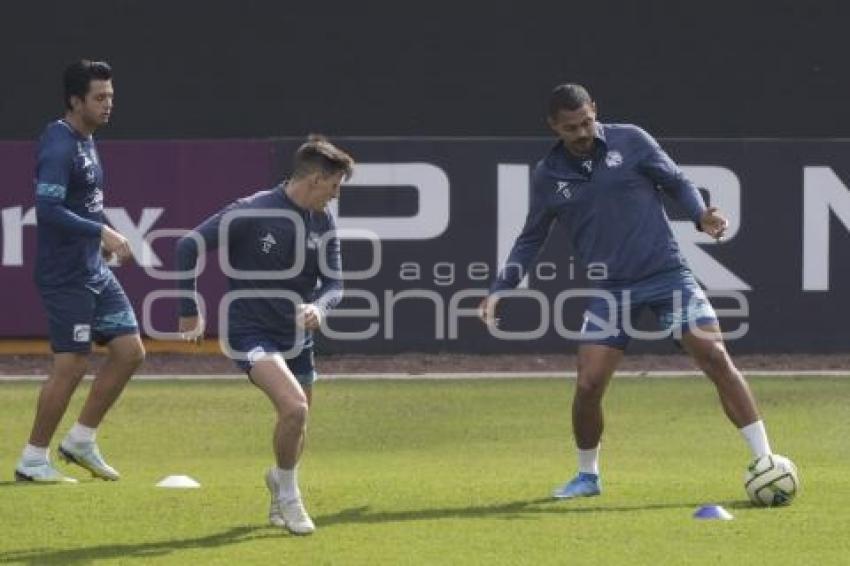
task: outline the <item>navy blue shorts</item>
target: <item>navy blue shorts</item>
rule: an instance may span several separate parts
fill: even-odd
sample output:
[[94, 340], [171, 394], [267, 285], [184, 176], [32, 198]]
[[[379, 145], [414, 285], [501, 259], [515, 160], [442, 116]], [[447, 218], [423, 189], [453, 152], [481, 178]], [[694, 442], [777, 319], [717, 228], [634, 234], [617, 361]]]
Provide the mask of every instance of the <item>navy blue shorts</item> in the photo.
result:
[[[698, 327], [719, 323], [712, 306], [689, 270], [683, 269], [657, 274], [627, 286], [599, 289], [600, 295], [591, 298], [587, 306], [581, 331], [581, 342], [605, 345], [625, 350], [631, 338], [652, 339], [674, 338], [678, 340], [683, 333]], [[634, 327], [641, 313], [647, 309], [652, 310], [661, 329], [654, 331], [638, 330]]]
[[[293, 349], [291, 343], [264, 336], [249, 335], [247, 336], [229, 336], [229, 343], [230, 348], [243, 354], [245, 359], [233, 358], [235, 364], [250, 377], [250, 372], [255, 362], [264, 355], [276, 353], [285, 353]], [[291, 356], [284, 356], [287, 365], [298, 381], [304, 387], [311, 387], [317, 378], [317, 373], [315, 369], [313, 348], [311, 344], [302, 348]]]
[[75, 284], [58, 287], [40, 287], [39, 291], [48, 316], [49, 334], [52, 349], [54, 353], [78, 352], [83, 353], [91, 352], [92, 342], [102, 345], [119, 336], [139, 333], [138, 324], [132, 307], [122, 287], [111, 271], [105, 285], [98, 292], [82, 284]]

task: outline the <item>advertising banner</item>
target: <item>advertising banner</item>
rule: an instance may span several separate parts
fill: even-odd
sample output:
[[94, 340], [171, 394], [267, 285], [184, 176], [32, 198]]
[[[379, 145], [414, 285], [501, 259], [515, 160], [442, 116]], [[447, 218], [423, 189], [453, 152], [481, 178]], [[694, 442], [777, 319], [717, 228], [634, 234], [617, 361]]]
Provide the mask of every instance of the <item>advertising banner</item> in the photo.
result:
[[[496, 337], [475, 318], [475, 308], [520, 230], [528, 208], [530, 171], [553, 142], [543, 138], [338, 138], [333, 140], [357, 159], [355, 173], [335, 205], [346, 274], [346, 297], [329, 322], [319, 348], [334, 352], [383, 353], [410, 351], [435, 352], [564, 352], [576, 349], [575, 334], [582, 324], [589, 275], [572, 250], [564, 227], [555, 225], [538, 261], [516, 296], [503, 300]], [[843, 316], [850, 311], [850, 232], [850, 142], [826, 140], [675, 140], [661, 142], [712, 205], [720, 207], [730, 221], [727, 237], [719, 243], [696, 231], [673, 202], [666, 203], [673, 230], [694, 273], [713, 301], [734, 352], [836, 352], [850, 349], [850, 333]], [[108, 221], [130, 239], [136, 262], [114, 268], [146, 329], [175, 331], [174, 282], [155, 273], [173, 269], [175, 237], [233, 200], [277, 184], [289, 169], [289, 160], [302, 139], [269, 140], [157, 141], [103, 141], [98, 146], [105, 170], [105, 204]], [[34, 143], [0, 142], [2, 246], [0, 273], [0, 338], [45, 337], [47, 321], [32, 279], [36, 233], [33, 195]], [[210, 333], [216, 335], [218, 306], [227, 287], [215, 254], [210, 254], [199, 285], [210, 315]], [[673, 351], [673, 341], [647, 337], [632, 344], [634, 351]], [[635, 328], [653, 330], [648, 319], [640, 319]]]

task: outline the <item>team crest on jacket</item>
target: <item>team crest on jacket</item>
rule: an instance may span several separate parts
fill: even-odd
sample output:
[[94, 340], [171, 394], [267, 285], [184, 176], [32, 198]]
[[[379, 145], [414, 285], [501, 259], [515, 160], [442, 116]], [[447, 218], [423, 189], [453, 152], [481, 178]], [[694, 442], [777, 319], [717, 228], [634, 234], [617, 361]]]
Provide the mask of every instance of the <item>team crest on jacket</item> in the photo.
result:
[[570, 183], [567, 181], [558, 181], [557, 186], [556, 193], [560, 195], [564, 198], [567, 199], [571, 198], [572, 194], [570, 187]]
[[277, 243], [273, 235], [268, 231], [267, 234], [260, 238], [261, 250], [262, 252], [267, 254], [271, 252], [272, 246], [276, 245]]
[[605, 161], [606, 165], [611, 168], [619, 167], [623, 162], [623, 157], [621, 153], [616, 150], [611, 150], [606, 154]]

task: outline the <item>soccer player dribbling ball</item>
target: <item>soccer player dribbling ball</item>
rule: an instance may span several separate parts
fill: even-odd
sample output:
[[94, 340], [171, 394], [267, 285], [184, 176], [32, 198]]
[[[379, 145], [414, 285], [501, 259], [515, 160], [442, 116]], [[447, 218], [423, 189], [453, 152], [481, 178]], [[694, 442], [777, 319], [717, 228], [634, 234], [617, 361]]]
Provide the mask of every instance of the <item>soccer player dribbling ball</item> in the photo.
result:
[[630, 340], [625, 330], [624, 313], [635, 321], [642, 310], [651, 309], [662, 328], [679, 337], [680, 343], [716, 387], [725, 414], [740, 431], [756, 460], [772, 451], [751, 390], [726, 351], [716, 313], [693, 276], [675, 240], [658, 189], [662, 189], [682, 207], [698, 229], [720, 240], [728, 223], [717, 208], [706, 206], [698, 190], [649, 134], [635, 125], [597, 123], [597, 107], [585, 88], [576, 84], [561, 84], [550, 94], [547, 122], [559, 140], [533, 170], [531, 204], [525, 225], [515, 242], [505, 266], [490, 285], [490, 294], [479, 305], [481, 319], [488, 325], [495, 324], [500, 291], [512, 289], [519, 284], [546, 241], [553, 221], [563, 224], [583, 264], [601, 267], [605, 275], [595, 282], [598, 293], [587, 304], [578, 352], [578, 373], [572, 408], [573, 431], [578, 454], [578, 474], [552, 494], [559, 499], [600, 495], [599, 449], [603, 428], [602, 398]]

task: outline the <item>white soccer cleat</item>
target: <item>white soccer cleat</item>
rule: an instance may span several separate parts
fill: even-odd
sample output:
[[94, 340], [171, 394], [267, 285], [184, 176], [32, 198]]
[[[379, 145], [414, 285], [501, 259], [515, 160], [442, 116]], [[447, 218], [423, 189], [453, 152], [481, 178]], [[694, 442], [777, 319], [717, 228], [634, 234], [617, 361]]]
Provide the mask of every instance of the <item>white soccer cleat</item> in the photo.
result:
[[40, 461], [30, 462], [21, 460], [16, 467], [15, 472], [15, 480], [19, 482], [52, 483], [79, 483], [76, 479], [64, 475], [53, 467], [49, 461]]
[[315, 531], [315, 525], [307, 513], [300, 498], [301, 497], [285, 502], [279, 502], [280, 515], [283, 521], [283, 526], [292, 533], [298, 535], [309, 535]]
[[279, 499], [280, 486], [272, 468], [265, 475], [266, 484], [270, 494], [269, 522], [276, 527], [283, 528], [296, 535], [309, 535], [315, 531], [315, 526], [304, 507], [300, 497], [285, 501]]
[[89, 471], [94, 477], [110, 481], [115, 481], [120, 479], [120, 473], [105, 462], [95, 442], [76, 443], [71, 441], [66, 438], [59, 446], [59, 454], [61, 459], [69, 463], [75, 464]]

